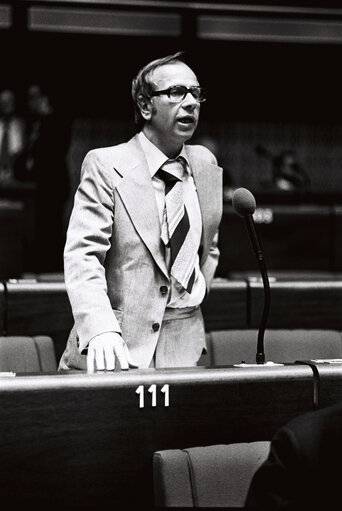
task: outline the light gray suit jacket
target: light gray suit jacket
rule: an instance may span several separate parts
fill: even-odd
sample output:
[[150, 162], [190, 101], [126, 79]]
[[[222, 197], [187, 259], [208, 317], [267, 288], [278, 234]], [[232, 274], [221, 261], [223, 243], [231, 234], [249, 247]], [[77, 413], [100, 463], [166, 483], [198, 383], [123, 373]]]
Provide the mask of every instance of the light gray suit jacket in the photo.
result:
[[[167, 302], [167, 294], [163, 294], [160, 288], [170, 283], [167, 269], [161, 248], [160, 237], [160, 224], [154, 191], [146, 159], [136, 135], [126, 143], [115, 146], [91, 150], [86, 156], [82, 165], [80, 184], [76, 193], [73, 210], [70, 218], [64, 255], [66, 286], [75, 322], [60, 364], [60, 369], [86, 369], [86, 356], [80, 354], [93, 337], [106, 331], [121, 331], [134, 360], [142, 367], [149, 367], [160, 333], [152, 328], [153, 324], [162, 322]], [[209, 290], [218, 262], [217, 233], [222, 214], [222, 169], [218, 167], [214, 155], [203, 146], [186, 146], [186, 148], [198, 193], [203, 225], [202, 232], [200, 266]]]

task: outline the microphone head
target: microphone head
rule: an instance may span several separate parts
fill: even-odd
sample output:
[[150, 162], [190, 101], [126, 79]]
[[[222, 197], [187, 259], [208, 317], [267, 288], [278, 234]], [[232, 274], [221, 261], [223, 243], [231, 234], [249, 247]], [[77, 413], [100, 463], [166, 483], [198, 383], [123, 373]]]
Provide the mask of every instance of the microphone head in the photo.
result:
[[232, 197], [232, 204], [235, 211], [239, 216], [244, 217], [248, 215], [252, 215], [255, 211], [256, 207], [256, 202], [254, 197], [252, 193], [248, 189], [244, 188], [239, 188], [235, 190], [235, 191]]

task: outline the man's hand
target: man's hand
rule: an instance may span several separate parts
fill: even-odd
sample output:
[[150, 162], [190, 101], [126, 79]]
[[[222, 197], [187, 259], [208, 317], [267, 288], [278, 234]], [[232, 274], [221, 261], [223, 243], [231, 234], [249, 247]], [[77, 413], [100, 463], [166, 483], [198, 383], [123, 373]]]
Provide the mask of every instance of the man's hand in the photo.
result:
[[87, 368], [88, 372], [93, 372], [96, 370], [115, 370], [115, 357], [117, 357], [119, 361], [122, 370], [128, 370], [130, 366], [136, 368], [139, 366], [133, 360], [125, 343], [121, 335], [115, 332], [105, 332], [91, 339], [88, 346], [87, 363]]

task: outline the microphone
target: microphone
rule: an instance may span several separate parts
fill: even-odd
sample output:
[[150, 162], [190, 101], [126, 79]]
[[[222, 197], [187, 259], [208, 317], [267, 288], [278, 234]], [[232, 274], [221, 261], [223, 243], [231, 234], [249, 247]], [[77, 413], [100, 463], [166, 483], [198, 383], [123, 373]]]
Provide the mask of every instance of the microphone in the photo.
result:
[[256, 364], [265, 364], [264, 338], [264, 334], [268, 317], [270, 305], [270, 289], [268, 275], [261, 245], [256, 230], [253, 217], [256, 207], [256, 202], [252, 193], [247, 188], [239, 188], [235, 190], [232, 199], [232, 204], [235, 211], [240, 217], [244, 218], [245, 223], [248, 233], [251, 245], [259, 266], [262, 278], [264, 289], [264, 307], [258, 333], [256, 360]]

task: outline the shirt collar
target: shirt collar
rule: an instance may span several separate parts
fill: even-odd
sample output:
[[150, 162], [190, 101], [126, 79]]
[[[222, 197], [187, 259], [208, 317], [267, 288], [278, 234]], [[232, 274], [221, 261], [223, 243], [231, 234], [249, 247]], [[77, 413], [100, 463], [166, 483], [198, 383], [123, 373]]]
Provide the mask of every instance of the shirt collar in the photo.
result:
[[[145, 155], [149, 169], [151, 177], [153, 177], [160, 168], [169, 158], [147, 138], [145, 134], [141, 131], [138, 135], [139, 141], [141, 145]], [[188, 158], [184, 144], [178, 156], [182, 156], [185, 160], [187, 164], [186, 167], [189, 174], [190, 172], [190, 168]]]

